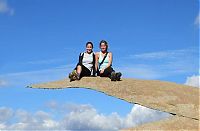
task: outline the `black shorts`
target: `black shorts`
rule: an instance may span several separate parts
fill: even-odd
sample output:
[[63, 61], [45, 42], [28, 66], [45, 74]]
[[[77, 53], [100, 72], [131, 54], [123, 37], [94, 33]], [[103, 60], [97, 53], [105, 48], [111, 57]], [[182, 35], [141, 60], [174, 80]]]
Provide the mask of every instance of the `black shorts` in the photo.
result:
[[97, 75], [101, 77], [110, 77], [112, 72], [115, 70], [110, 66], [111, 67], [106, 68], [102, 74], [101, 75], [99, 70], [97, 73]]
[[[79, 65], [83, 68], [82, 69], [80, 76], [81, 77], [87, 76], [91, 76], [91, 72], [88, 68], [83, 65]], [[77, 69], [77, 67], [79, 64], [78, 63], [75, 69], [76, 71]]]

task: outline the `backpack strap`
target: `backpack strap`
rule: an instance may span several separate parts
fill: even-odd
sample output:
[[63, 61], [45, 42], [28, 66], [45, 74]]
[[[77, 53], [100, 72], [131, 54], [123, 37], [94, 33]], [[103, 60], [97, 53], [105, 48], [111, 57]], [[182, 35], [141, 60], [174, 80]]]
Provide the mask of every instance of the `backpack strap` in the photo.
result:
[[79, 56], [79, 60], [78, 64], [81, 65], [82, 65], [82, 61], [84, 56], [84, 51], [82, 54], [81, 52]]
[[92, 69], [93, 71], [93, 75], [94, 77], [96, 73], [95, 64], [95, 53], [93, 52], [92, 51], [93, 55], [93, 63], [92, 61], [93, 65]]
[[[103, 59], [99, 65], [99, 67], [102, 65], [107, 56], [109, 52], [106, 52], [106, 53]], [[99, 55], [101, 55], [100, 53]]]

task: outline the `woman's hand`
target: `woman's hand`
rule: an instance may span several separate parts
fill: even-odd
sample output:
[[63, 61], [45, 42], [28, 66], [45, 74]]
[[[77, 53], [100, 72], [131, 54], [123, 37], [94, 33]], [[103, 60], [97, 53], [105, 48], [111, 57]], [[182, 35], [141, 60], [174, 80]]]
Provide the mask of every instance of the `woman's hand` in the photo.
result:
[[100, 74], [103, 74], [104, 73], [104, 69], [103, 68], [100, 72]]

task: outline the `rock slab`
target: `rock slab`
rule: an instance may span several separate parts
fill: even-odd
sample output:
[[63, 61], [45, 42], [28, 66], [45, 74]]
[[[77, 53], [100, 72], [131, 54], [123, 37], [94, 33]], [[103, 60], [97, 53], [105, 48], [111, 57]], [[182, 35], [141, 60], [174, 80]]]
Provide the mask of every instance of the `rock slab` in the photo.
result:
[[[178, 84], [170, 82], [155, 80], [149, 80], [131, 79], [125, 78], [120, 81], [112, 82], [109, 78], [91, 77], [85, 77], [78, 81], [69, 82], [69, 79], [65, 79], [56, 81], [30, 85], [27, 87], [34, 88], [51, 89], [74, 88], [85, 88], [95, 90], [106, 94], [126, 101], [130, 103], [138, 104], [149, 108], [161, 111], [167, 112], [176, 116], [176, 117], [172, 118], [166, 122], [172, 121], [177, 122], [177, 120], [188, 123], [188, 119], [196, 122], [193, 122], [194, 126], [192, 127], [198, 127], [199, 121], [199, 88]], [[148, 128], [143, 128], [146, 129]]]

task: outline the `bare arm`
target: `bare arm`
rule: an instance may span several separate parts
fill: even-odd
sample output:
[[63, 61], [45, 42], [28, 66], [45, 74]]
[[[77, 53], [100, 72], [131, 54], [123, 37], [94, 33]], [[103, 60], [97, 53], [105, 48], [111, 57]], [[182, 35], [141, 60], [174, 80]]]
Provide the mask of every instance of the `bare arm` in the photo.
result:
[[113, 61], [112, 54], [110, 51], [109, 56], [109, 62], [107, 67], [105, 68], [107, 68], [112, 65], [112, 59]]
[[99, 54], [99, 53], [98, 51], [95, 55], [95, 68], [97, 72], [98, 66]]

